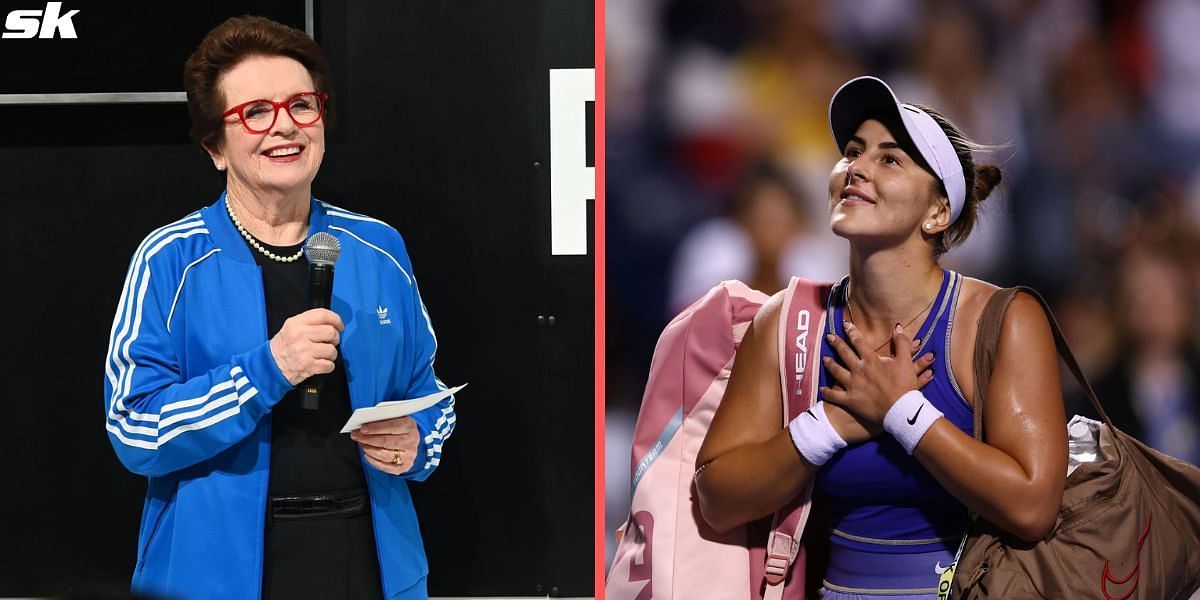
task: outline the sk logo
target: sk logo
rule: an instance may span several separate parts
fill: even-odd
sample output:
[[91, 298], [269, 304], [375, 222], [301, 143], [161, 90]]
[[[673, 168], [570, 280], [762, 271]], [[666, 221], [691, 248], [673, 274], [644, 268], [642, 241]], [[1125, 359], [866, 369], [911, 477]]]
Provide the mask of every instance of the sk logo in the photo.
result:
[[377, 315], [379, 320], [379, 324], [382, 325], [390, 324], [392, 322], [388, 317], [388, 309], [379, 305], [377, 308]]
[[[1149, 533], [1152, 516], [1152, 511], [1148, 517], [1145, 529], [1137, 544], [1138, 552], [1137, 559], [1129, 573], [1123, 578], [1115, 578], [1110, 571], [1110, 563], [1106, 559], [1101, 580], [1101, 592], [1106, 600], [1124, 600], [1130, 597], [1136, 589], [1140, 578], [1139, 570], [1140, 566], [1140, 551]], [[1116, 585], [1127, 584], [1132, 578], [1132, 583], [1128, 589], [1123, 595], [1115, 596], [1110, 593], [1108, 588], [1110, 583]]]
[[4, 24], [5, 31], [0, 38], [30, 39], [36, 37], [43, 39], [55, 38], [56, 33], [63, 39], [78, 39], [72, 18], [81, 12], [77, 10], [70, 10], [62, 15], [62, 2], [47, 2], [44, 10], [14, 10], [7, 13]]

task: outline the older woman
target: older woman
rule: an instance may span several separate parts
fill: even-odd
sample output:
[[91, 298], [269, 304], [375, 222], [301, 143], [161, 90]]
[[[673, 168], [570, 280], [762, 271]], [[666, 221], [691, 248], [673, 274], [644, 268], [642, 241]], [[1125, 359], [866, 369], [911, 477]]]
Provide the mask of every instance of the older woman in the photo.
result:
[[1053, 527], [1065, 484], [1067, 456], [1065, 418], [1054, 342], [1044, 311], [1033, 297], [1018, 296], [1005, 317], [993, 375], [986, 390], [985, 443], [973, 438], [974, 348], [978, 321], [996, 286], [941, 268], [938, 257], [970, 234], [978, 208], [1002, 177], [997, 166], [974, 163], [972, 142], [954, 125], [932, 108], [900, 103], [883, 80], [865, 76], [846, 83], [830, 102], [830, 126], [841, 155], [828, 180], [832, 232], [850, 241], [849, 274], [830, 294], [819, 403], [781, 429], [778, 329], [780, 301], [766, 303], [745, 335], [725, 394], [698, 455], [697, 489], [704, 518], [720, 531], [771, 513], [799, 495], [812, 480], [831, 525], [829, 567], [824, 576], [822, 597], [841, 600], [937, 598], [940, 576], [952, 562], [973, 512], [1021, 540], [1037, 541]]
[[[213, 204], [152, 232], [134, 254], [115, 316], [106, 362], [106, 427], [119, 459], [132, 471], [149, 477], [133, 583], [137, 592], [181, 598], [425, 598], [426, 560], [407, 481], [426, 479], [439, 462], [442, 444], [454, 428], [453, 397], [411, 416], [368, 424], [348, 437], [337, 433], [353, 409], [388, 401], [424, 396], [446, 389], [432, 371], [436, 342], [401, 235], [383, 222], [313, 199], [310, 187], [325, 154], [325, 119], [333, 98], [329, 67], [317, 45], [304, 33], [261, 17], [233, 17], [209, 33], [185, 64], [185, 81], [193, 135], [226, 179], [226, 189]], [[330, 309], [309, 309], [304, 241], [319, 231], [337, 236], [341, 245]], [[300, 383], [317, 374], [324, 378], [318, 403], [302, 403]]]

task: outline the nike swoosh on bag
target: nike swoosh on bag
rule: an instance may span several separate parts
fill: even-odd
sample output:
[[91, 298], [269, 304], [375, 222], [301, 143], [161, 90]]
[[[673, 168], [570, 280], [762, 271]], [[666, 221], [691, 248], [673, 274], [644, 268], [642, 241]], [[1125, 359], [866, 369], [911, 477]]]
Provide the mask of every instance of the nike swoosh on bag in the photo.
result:
[[909, 425], [914, 425], [916, 421], [919, 414], [923, 408], [924, 404], [922, 404], [914, 414], [911, 418], [910, 417], [907, 421]]
[[[1150, 527], [1153, 515], [1152, 510], [1148, 516], [1147, 522], [1144, 530], [1138, 541], [1137, 546], [1139, 553], [1130, 572], [1123, 578], [1116, 578], [1110, 571], [1110, 561], [1106, 559], [1103, 571], [1100, 588], [1105, 600], [1118, 600], [1122, 598], [1128, 598], [1136, 590], [1140, 580], [1140, 551], [1150, 532]], [[1133, 581], [1129, 590], [1122, 596], [1111, 595], [1108, 589], [1109, 582], [1118, 585], [1128, 583], [1132, 579]]]

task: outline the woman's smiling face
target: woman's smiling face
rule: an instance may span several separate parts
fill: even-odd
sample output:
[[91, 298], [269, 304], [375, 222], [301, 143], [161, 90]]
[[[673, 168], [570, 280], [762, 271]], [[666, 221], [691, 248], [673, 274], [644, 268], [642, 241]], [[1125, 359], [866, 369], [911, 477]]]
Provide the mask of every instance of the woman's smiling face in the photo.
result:
[[[273, 125], [264, 133], [252, 134], [245, 128], [236, 114], [225, 118], [224, 137], [217, 148], [208, 148], [214, 162], [227, 169], [231, 185], [255, 191], [285, 193], [308, 189], [321, 165], [325, 143], [323, 118], [308, 126], [298, 126], [286, 110], [280, 109]], [[302, 64], [290, 58], [275, 56], [250, 56], [221, 76], [218, 85], [228, 108], [253, 100], [264, 99], [281, 102], [299, 93], [316, 91], [311, 75]]]
[[920, 235], [923, 224], [928, 222], [941, 223], [936, 217], [947, 201], [937, 195], [935, 177], [921, 166], [899, 145], [886, 127], [879, 121], [871, 119], [863, 122], [843, 150], [843, 156], [834, 166], [829, 179], [831, 227], [834, 233], [851, 241], [863, 241], [886, 245], [903, 241], [914, 235]]

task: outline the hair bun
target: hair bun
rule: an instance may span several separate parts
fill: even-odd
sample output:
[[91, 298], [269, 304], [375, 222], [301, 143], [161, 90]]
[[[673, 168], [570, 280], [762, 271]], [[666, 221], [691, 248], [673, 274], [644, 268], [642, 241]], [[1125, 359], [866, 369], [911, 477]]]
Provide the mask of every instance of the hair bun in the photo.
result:
[[1002, 180], [1002, 174], [1000, 169], [996, 165], [988, 164], [980, 164], [975, 166], [975, 180], [973, 192], [974, 202], [981, 202], [985, 200]]

